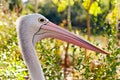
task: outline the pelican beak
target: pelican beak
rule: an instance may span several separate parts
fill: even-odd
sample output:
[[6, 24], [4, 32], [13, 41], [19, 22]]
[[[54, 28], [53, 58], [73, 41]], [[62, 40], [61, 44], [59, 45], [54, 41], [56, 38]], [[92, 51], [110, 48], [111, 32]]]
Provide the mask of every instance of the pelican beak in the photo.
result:
[[48, 38], [49, 37], [58, 39], [71, 43], [84, 48], [97, 52], [105, 54], [109, 54], [103, 50], [99, 48], [87, 41], [77, 36], [62, 28], [51, 22], [49, 22], [45, 25], [41, 26], [41, 29], [37, 35], [41, 35], [40, 34], [43, 36], [42, 39], [44, 38]]

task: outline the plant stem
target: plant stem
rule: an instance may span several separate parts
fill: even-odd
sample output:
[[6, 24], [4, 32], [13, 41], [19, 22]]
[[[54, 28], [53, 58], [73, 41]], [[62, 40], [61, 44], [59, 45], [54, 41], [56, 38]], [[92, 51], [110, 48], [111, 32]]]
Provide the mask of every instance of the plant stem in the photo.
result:
[[[90, 16], [89, 11], [92, 4], [93, 0], [90, 0], [90, 2], [89, 7], [88, 7], [86, 16], [87, 18], [87, 32], [88, 38], [86, 39], [90, 41], [91, 32], [90, 21]], [[85, 49], [85, 64], [88, 56], [88, 53], [87, 55], [88, 51], [89, 50]]]
[[71, 7], [70, 3], [71, 5], [70, 0], [68, 0], [68, 11], [67, 20], [68, 24], [68, 28], [70, 31], [72, 27], [71, 26]]
[[[66, 80], [67, 74], [67, 66], [68, 68], [67, 64], [68, 54], [69, 43], [67, 43], [67, 46], [65, 50], [65, 54], [64, 65], [65, 63], [64, 72], [64, 79]], [[71, 30], [71, 5], [70, 0], [68, 0], [68, 10], [67, 19], [68, 25], [68, 29]]]
[[64, 79], [66, 80], [67, 74], [67, 70], [68, 64], [67, 63], [68, 59], [67, 61], [68, 57], [68, 53], [69, 43], [67, 43], [67, 47], [65, 49], [65, 54], [64, 65], [65, 65], [64, 68]]
[[39, 12], [38, 11], [38, 0], [35, 0], [35, 13]]

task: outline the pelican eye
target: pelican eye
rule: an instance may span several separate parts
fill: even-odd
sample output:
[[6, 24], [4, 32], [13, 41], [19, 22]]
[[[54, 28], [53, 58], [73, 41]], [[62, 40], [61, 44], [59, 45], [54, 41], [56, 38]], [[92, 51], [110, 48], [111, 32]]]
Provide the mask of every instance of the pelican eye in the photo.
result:
[[45, 22], [46, 20], [42, 18], [39, 18], [38, 21], [41, 22]]

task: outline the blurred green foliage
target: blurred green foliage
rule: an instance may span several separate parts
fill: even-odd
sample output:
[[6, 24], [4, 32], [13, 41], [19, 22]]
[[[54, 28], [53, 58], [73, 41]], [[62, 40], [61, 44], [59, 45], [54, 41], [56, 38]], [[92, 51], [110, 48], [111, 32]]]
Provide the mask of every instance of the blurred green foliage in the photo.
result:
[[19, 80], [23, 80], [26, 75], [27, 77], [27, 70], [25, 65], [22, 59], [19, 48], [18, 49], [18, 44], [17, 39], [15, 27], [14, 23], [17, 17], [17, 16], [14, 15], [16, 14], [10, 15], [9, 14], [7, 15], [2, 12], [1, 14], [0, 12], [0, 20], [1, 18], [0, 25], [0, 44], [1, 42], [0, 47], [0, 79], [3, 80], [14, 79]]
[[[118, 32], [118, 30], [116, 30], [116, 18], [118, 10], [115, 4], [117, 0], [105, 0], [107, 1], [99, 0], [95, 0], [95, 2], [91, 8], [91, 13], [90, 11], [91, 17], [91, 25], [92, 29], [91, 30], [93, 34], [92, 40], [92, 44], [93, 43], [107, 51], [111, 53], [110, 55], [99, 54], [94, 52], [89, 52], [89, 57], [88, 55], [87, 59], [85, 63], [85, 57], [84, 53], [85, 53], [84, 49], [77, 46], [73, 46], [71, 43], [68, 50], [70, 62], [68, 69], [69, 68], [73, 70], [70, 70], [68, 74], [70, 74], [74, 79], [79, 80], [119, 80], [120, 78], [120, 48], [118, 44], [117, 43], [118, 40], [116, 35]], [[0, 80], [25, 80], [29, 78], [28, 70], [27, 69], [23, 60], [20, 50], [18, 46], [17, 36], [15, 26], [15, 22], [18, 17], [18, 16], [14, 9], [12, 10], [14, 11], [5, 12], [1, 10], [0, 17]], [[49, 38], [41, 41], [36, 45], [36, 48], [40, 62], [42, 65], [44, 73], [46, 80], [63, 80], [64, 78], [64, 74], [63, 70], [64, 66], [64, 58], [62, 57], [65, 53], [66, 42], [59, 41], [54, 39]], [[72, 25], [75, 27], [79, 27], [79, 28], [71, 30], [71, 32], [72, 32], [78, 35], [82, 35], [85, 39], [87, 35], [82, 32], [86, 32], [86, 10], [85, 6], [86, 6], [88, 2], [84, 3], [84, 1], [89, 1], [87, 0], [75, 0], [72, 5], [71, 16]], [[39, 13], [40, 13], [47, 17], [48, 19], [57, 24], [59, 24], [63, 23], [63, 20], [66, 20], [67, 13], [66, 9], [67, 7], [67, 3], [66, 5], [62, 4], [57, 5], [58, 1], [59, 0], [52, 0], [55, 1], [51, 3], [47, 2], [43, 5], [39, 5], [38, 9]], [[28, 14], [34, 12], [34, 5], [29, 3], [26, 8], [28, 9], [23, 9], [20, 13], [20, 15]], [[61, 7], [61, 5], [63, 5], [66, 7]], [[10, 0], [14, 2], [16, 0]], [[58, 13], [59, 9], [60, 7], [60, 13], [59, 11]], [[99, 39], [99, 37], [102, 38], [102, 39]], [[101, 37], [101, 33], [103, 37]], [[97, 41], [101, 40], [101, 42]], [[105, 43], [104, 45], [104, 41], [106, 41]], [[63, 3], [65, 2], [64, 0]]]

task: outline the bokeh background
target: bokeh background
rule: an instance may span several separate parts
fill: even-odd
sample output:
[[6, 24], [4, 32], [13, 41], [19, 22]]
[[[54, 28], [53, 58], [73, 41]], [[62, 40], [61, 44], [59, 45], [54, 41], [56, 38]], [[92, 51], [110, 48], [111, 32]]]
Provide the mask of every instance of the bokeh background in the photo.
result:
[[21, 16], [34, 13], [38, 13], [43, 15], [51, 21], [60, 26], [67, 29], [73, 33], [89, 41], [104, 50], [110, 53], [110, 55], [100, 54], [79, 47], [56, 39], [50, 38], [42, 40], [36, 44], [36, 48], [40, 62], [42, 65], [43, 70], [46, 80], [120, 80], [120, 0], [0, 0], [0, 80], [30, 80], [29, 72], [28, 71], [24, 61], [23, 60], [18, 44], [17, 36], [16, 32], [15, 23], [16, 19]]

